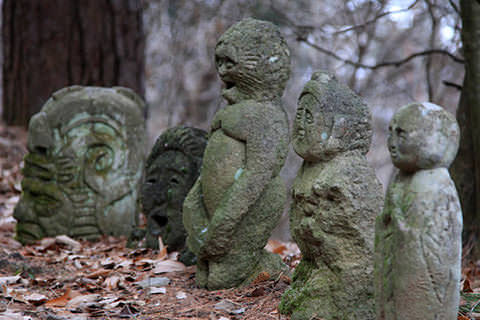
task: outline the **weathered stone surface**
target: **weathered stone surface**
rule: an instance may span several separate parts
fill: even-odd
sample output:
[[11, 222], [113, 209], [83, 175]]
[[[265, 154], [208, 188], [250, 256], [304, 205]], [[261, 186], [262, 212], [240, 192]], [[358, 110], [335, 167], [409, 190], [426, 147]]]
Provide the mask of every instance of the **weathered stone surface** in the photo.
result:
[[341, 84], [331, 75], [325, 72], [316, 72], [305, 86], [300, 98], [294, 125], [293, 140], [294, 149], [304, 160], [293, 186], [293, 202], [290, 214], [290, 225], [292, 236], [300, 247], [303, 257], [294, 274], [292, 286], [284, 294], [279, 308], [281, 312], [292, 314], [291, 319], [359, 319], [366, 320], [375, 318], [373, 291], [373, 253], [375, 218], [383, 203], [381, 186], [365, 157], [370, 144], [371, 134], [370, 113], [365, 103], [347, 87]]
[[17, 240], [26, 243], [44, 237], [65, 234], [72, 237], [93, 240], [103, 234], [112, 235], [128, 235], [136, 224], [137, 210], [137, 197], [144, 161], [144, 103], [132, 90], [120, 87], [108, 88], [72, 86], [55, 92], [39, 112], [30, 120], [28, 138], [28, 153], [25, 157], [24, 178], [22, 182], [22, 195], [20, 201], [15, 209], [14, 216], [18, 221], [16, 233]]
[[415, 103], [400, 108], [394, 116], [390, 124], [388, 145], [393, 163], [399, 169], [395, 174], [388, 188], [384, 210], [377, 218], [375, 241], [375, 289], [377, 320], [411, 319], [456, 319], [459, 302], [461, 263], [461, 241], [462, 219], [461, 208], [456, 190], [447, 170], [456, 155], [459, 143], [459, 129], [454, 117], [440, 107], [429, 103]]
[[[141, 196], [143, 211], [147, 218], [146, 243], [147, 247], [158, 249], [158, 237], [161, 236], [164, 243], [169, 250], [184, 251], [186, 234], [183, 224], [182, 213], [184, 200], [199, 175], [203, 154], [207, 141], [207, 133], [199, 129], [181, 126], [168, 129], [159, 136], [146, 162], [145, 184], [143, 184]], [[181, 257], [188, 256], [188, 252], [182, 252]]]
[[184, 202], [184, 224], [188, 234], [187, 245], [198, 257], [196, 279], [198, 284], [211, 290], [249, 284], [261, 271], [268, 271], [272, 277], [285, 267], [278, 256], [270, 254], [263, 249], [271, 232], [281, 215], [286, 196], [285, 186], [278, 174], [286, 158], [288, 142], [288, 122], [286, 114], [280, 104], [280, 98], [289, 75], [290, 65], [289, 50], [278, 29], [272, 23], [251, 19], [245, 19], [229, 28], [220, 38], [216, 47], [216, 67], [225, 87], [222, 93], [229, 105], [217, 112], [212, 123], [210, 137], [205, 151], [200, 175]]

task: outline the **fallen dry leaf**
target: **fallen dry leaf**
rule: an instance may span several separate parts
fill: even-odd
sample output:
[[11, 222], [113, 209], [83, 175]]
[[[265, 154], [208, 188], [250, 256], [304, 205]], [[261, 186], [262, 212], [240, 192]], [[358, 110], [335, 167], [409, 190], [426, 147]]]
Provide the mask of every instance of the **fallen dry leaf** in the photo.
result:
[[104, 280], [104, 286], [108, 289], [106, 290], [111, 290], [118, 289], [121, 285], [121, 277], [117, 275], [113, 275]]
[[57, 244], [63, 244], [69, 246], [73, 248], [80, 248], [81, 246], [81, 244], [77, 241], [71, 238], [66, 235], [58, 235], [60, 236], [56, 236], [55, 239]]
[[78, 294], [72, 291], [71, 288], [68, 288], [62, 296], [55, 298], [50, 300], [45, 303], [46, 306], [57, 307], [62, 307], [66, 306], [68, 302]]
[[85, 277], [91, 279], [95, 279], [101, 277], [105, 277], [109, 275], [112, 271], [113, 270], [103, 269], [99, 269], [89, 274], [85, 275]]
[[48, 297], [42, 294], [34, 293], [24, 297], [25, 300], [32, 304], [36, 306], [40, 305], [48, 301]]
[[262, 272], [260, 272], [253, 282], [252, 283], [252, 284], [256, 284], [269, 280], [271, 276], [270, 275], [268, 272], [264, 271]]
[[184, 271], [186, 268], [184, 264], [178, 261], [168, 260], [161, 260], [163, 261], [159, 261], [155, 262], [153, 270], [154, 274], [158, 274], [171, 272], [178, 271]]
[[91, 303], [95, 302], [99, 300], [101, 296], [98, 294], [90, 294], [86, 295], [79, 295], [75, 297], [68, 301], [65, 307], [68, 308], [74, 308], [78, 307], [83, 304]]
[[22, 279], [21, 278], [18, 274], [17, 276], [14, 276], [0, 277], [0, 286], [17, 283], [18, 282]]
[[161, 237], [159, 235], [158, 239], [159, 245], [159, 250], [158, 259], [160, 260], [167, 259], [168, 257], [167, 248], [168, 247], [164, 245]]
[[460, 290], [466, 293], [470, 293], [474, 291], [473, 290], [471, 287], [470, 281], [468, 277], [463, 281], [463, 283], [462, 290]]
[[270, 241], [269, 239], [265, 248], [266, 250], [276, 254], [282, 255], [285, 250], [287, 250], [287, 247], [281, 242], [276, 240], [272, 240], [272, 238]]

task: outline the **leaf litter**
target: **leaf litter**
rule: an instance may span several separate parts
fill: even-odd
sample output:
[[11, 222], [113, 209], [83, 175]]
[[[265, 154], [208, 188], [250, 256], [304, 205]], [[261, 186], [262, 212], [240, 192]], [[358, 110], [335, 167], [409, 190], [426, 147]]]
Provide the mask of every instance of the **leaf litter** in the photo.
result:
[[[14, 239], [15, 220], [13, 216], [13, 210], [20, 197], [21, 170], [26, 149], [26, 130], [16, 127], [6, 127], [0, 122], [0, 320], [50, 319], [54, 320], [73, 319], [77, 320], [98, 319], [192, 319], [219, 320], [242, 319], [290, 319], [279, 314], [277, 308], [282, 294], [291, 282], [289, 275], [283, 275], [277, 279], [271, 279], [268, 273], [261, 273], [251, 285], [243, 288], [212, 291], [197, 288], [195, 284], [195, 266], [187, 267], [177, 260], [178, 252], [168, 252], [162, 241], [159, 250], [153, 251], [145, 248], [131, 249], [125, 247], [126, 239], [106, 237], [95, 243], [75, 240], [63, 235], [45, 239], [25, 247]], [[465, 263], [462, 272], [462, 289], [458, 320], [480, 320], [480, 261]], [[300, 252], [295, 243], [270, 240], [265, 249], [280, 255], [293, 270], [300, 262]]]
[[[159, 251], [142, 248], [134, 249], [126, 248], [126, 238], [105, 237], [95, 243], [75, 240], [63, 235], [52, 238], [47, 238], [24, 247], [14, 239], [15, 220], [13, 216], [13, 210], [20, 197], [20, 188], [22, 160], [26, 152], [26, 131], [20, 128], [0, 126], [0, 320], [19, 319], [151, 319], [290, 319], [278, 313], [277, 308], [289, 277], [284, 276], [281, 280], [264, 276], [257, 279], [254, 284], [244, 288], [210, 291], [198, 288], [195, 283], [195, 266], [187, 267], [177, 260], [178, 252], [169, 252], [162, 242]], [[293, 266], [300, 258], [298, 248], [294, 245], [271, 240], [266, 249], [279, 254]], [[233, 310], [225, 306], [234, 306]]]

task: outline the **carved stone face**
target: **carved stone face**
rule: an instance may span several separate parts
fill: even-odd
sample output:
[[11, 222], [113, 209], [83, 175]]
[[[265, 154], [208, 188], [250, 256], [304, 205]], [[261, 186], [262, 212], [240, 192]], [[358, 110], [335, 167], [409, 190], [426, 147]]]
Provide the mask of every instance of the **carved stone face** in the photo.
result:
[[206, 144], [206, 132], [198, 129], [181, 127], [170, 128], [159, 137], [147, 162], [145, 182], [142, 188], [142, 200], [143, 210], [147, 217], [147, 247], [158, 248], [158, 237], [161, 236], [163, 242], [168, 246], [169, 250], [179, 250], [183, 249], [186, 238], [182, 212], [184, 200], [198, 176], [203, 152]]
[[252, 99], [256, 101], [270, 100], [281, 96], [290, 72], [290, 56], [288, 46], [277, 28], [271, 23], [250, 18], [243, 20], [229, 28], [220, 38], [217, 44], [215, 52], [215, 59], [216, 67], [220, 77], [225, 84], [225, 88], [222, 92], [223, 97], [232, 105], [243, 100]]
[[313, 94], [309, 93], [305, 93], [300, 99], [298, 105], [293, 130], [293, 146], [296, 153], [306, 160], [313, 161], [320, 159], [328, 147], [327, 141], [330, 136], [331, 128], [331, 122], [329, 125], [327, 122], [325, 111], [321, 109], [321, 104]]
[[293, 130], [293, 146], [296, 153], [307, 161], [312, 162], [324, 161], [333, 158], [336, 154], [351, 150], [360, 150], [363, 154], [367, 153], [370, 144], [371, 134], [370, 114], [368, 108], [361, 98], [348, 88], [337, 81], [334, 76], [322, 71], [313, 73], [311, 80], [305, 86], [299, 100]]
[[438, 106], [430, 103], [425, 103], [421, 104], [415, 103], [403, 107], [398, 110], [390, 122], [389, 129], [388, 146], [393, 164], [402, 171], [409, 172], [414, 172], [420, 169], [428, 169], [442, 167], [448, 167], [453, 160], [458, 149], [459, 139], [459, 128], [453, 116]]
[[66, 234], [73, 237], [93, 240], [104, 234], [127, 235], [136, 222], [136, 202], [138, 183], [140, 178], [144, 155], [141, 148], [133, 146], [133, 142], [141, 144], [144, 137], [142, 110], [143, 105], [130, 90], [121, 88], [111, 89], [88, 87], [70, 87], [55, 93], [38, 114], [31, 119], [29, 127], [28, 150], [25, 160], [22, 198], [14, 211], [14, 216], [17, 220], [17, 238], [25, 243], [47, 236]]

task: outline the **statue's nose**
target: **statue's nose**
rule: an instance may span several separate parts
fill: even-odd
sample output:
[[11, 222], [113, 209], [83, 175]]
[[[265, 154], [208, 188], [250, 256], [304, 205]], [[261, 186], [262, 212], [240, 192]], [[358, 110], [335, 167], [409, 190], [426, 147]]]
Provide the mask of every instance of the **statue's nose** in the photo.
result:
[[29, 126], [28, 139], [27, 143], [27, 147], [30, 152], [34, 152], [46, 155], [48, 151], [52, 148], [54, 144], [52, 131], [48, 122], [47, 115], [43, 112], [39, 112], [30, 119]]

